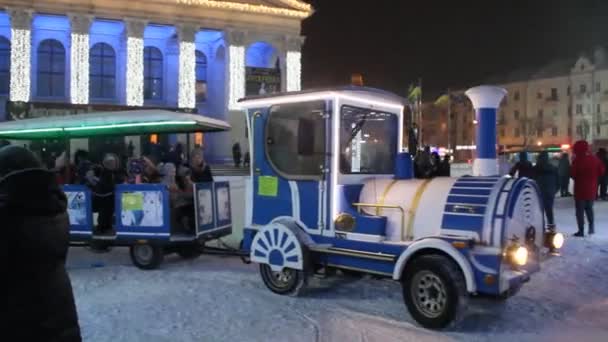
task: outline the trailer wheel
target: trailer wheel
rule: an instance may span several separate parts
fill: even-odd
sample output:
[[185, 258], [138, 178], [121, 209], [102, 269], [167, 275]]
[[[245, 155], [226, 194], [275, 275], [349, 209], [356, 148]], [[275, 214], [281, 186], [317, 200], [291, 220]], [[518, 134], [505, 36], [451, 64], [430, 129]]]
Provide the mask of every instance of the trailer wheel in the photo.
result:
[[466, 305], [468, 298], [466, 291], [465, 280], [458, 266], [450, 259], [441, 255], [425, 255], [414, 259], [406, 269], [402, 282], [404, 301], [409, 312], [414, 319], [425, 328], [440, 329], [457, 323], [461, 317]]
[[191, 244], [193, 245], [187, 245], [178, 247], [177, 251], [176, 249], [176, 254], [185, 259], [193, 259], [197, 258], [201, 255], [201, 251], [200, 246], [196, 244]]
[[260, 264], [260, 272], [264, 283], [272, 292], [283, 295], [297, 296], [305, 285], [306, 281], [305, 273], [302, 271], [289, 268], [285, 268], [281, 271], [276, 272], [272, 270], [270, 266], [266, 264]]
[[141, 244], [135, 244], [130, 247], [130, 256], [132, 261], [134, 265], [141, 269], [148, 270], [157, 269], [163, 261], [164, 257], [164, 251], [162, 247], [154, 245], [147, 243]]

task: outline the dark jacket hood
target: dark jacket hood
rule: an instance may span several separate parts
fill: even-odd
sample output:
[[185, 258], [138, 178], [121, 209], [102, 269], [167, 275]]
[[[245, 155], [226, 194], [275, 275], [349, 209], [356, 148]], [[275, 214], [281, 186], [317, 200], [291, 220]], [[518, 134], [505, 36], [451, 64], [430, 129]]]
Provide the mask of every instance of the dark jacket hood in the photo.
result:
[[67, 204], [67, 200], [62, 190], [57, 184], [53, 173], [43, 169], [36, 168], [12, 172], [0, 178], [0, 210], [5, 210], [12, 216], [55, 216], [66, 212]]

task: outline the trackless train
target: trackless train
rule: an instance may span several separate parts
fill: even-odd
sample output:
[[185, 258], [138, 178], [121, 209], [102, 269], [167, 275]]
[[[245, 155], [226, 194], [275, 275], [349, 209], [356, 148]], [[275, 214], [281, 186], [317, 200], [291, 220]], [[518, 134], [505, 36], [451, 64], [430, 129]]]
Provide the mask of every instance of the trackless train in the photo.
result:
[[240, 102], [246, 112], [250, 135], [251, 167], [251, 190], [247, 198], [247, 214], [243, 247], [250, 252], [250, 259], [258, 264], [261, 276], [266, 286], [275, 293], [293, 295], [305, 287], [310, 274], [335, 270], [367, 273], [391, 278], [402, 283], [404, 300], [409, 311], [416, 321], [427, 328], [441, 328], [457, 320], [469, 296], [481, 294], [504, 298], [516, 292], [540, 267], [541, 259], [563, 244], [563, 235], [545, 229], [542, 203], [535, 181], [497, 176], [496, 147], [496, 109], [506, 91], [497, 87], [481, 86], [467, 92], [477, 111], [478, 158], [474, 164], [474, 175], [457, 178], [412, 179], [412, 158], [401, 150], [404, 102], [401, 97], [379, 90], [357, 87], [287, 93], [248, 98]]

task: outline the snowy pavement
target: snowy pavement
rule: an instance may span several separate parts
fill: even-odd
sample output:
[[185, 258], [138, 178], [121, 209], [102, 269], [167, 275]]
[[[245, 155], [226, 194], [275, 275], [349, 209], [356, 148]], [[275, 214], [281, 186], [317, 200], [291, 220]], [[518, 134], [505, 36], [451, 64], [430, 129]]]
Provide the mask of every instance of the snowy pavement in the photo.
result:
[[[254, 265], [245, 265], [238, 258], [202, 255], [199, 259], [185, 261], [174, 255], [168, 255], [160, 270], [142, 271], [131, 265], [127, 248], [118, 248], [107, 254], [93, 254], [82, 248], [71, 248], [68, 264], [74, 290], [84, 341], [147, 341], [383, 341], [549, 341], [608, 342], [608, 202], [596, 203], [597, 234], [590, 238], [568, 238], [561, 256], [545, 262], [541, 271], [515, 296], [503, 303], [477, 300], [470, 304], [469, 313], [462, 323], [452, 330], [436, 332], [420, 328], [409, 315], [403, 303], [400, 285], [394, 281], [350, 278], [313, 279], [311, 288], [302, 297], [294, 298], [275, 295], [265, 288]], [[572, 199], [557, 199], [557, 216], [558, 228], [569, 235], [576, 231]]]

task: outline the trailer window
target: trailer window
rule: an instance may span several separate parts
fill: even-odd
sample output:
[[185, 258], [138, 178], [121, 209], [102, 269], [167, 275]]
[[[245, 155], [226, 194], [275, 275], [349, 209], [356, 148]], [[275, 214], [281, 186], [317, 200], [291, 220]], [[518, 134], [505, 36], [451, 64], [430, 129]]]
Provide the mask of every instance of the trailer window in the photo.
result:
[[343, 174], [394, 174], [394, 166], [397, 149], [398, 131], [398, 118], [396, 114], [349, 106], [342, 106], [340, 125], [341, 129], [340, 140], [340, 169]]
[[325, 154], [325, 121], [323, 117], [325, 106], [324, 101], [315, 101], [313, 102], [284, 104], [272, 106], [267, 122], [265, 136], [267, 157], [270, 163], [278, 173], [287, 178], [293, 179], [314, 178], [321, 177]]

